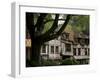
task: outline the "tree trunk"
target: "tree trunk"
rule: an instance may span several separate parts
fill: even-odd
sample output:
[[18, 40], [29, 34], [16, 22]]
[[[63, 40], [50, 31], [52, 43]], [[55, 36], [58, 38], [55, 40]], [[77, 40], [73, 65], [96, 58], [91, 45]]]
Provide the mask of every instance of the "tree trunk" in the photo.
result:
[[41, 55], [40, 57], [41, 49], [41, 44], [36, 42], [37, 41], [31, 40], [31, 54], [32, 52], [31, 57], [31, 65], [34, 66], [40, 66], [41, 64]]

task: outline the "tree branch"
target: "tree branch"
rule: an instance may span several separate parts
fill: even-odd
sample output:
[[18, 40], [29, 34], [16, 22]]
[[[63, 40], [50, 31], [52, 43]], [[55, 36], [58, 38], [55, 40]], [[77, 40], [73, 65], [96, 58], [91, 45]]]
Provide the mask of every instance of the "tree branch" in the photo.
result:
[[40, 31], [40, 28], [44, 27], [43, 26], [41, 27], [39, 26], [43, 25], [44, 18], [46, 17], [47, 13], [40, 13], [40, 17], [39, 15], [36, 25], [33, 27], [37, 28], [37, 31]]
[[[50, 19], [45, 21], [44, 22], [45, 25], [47, 23], [55, 20], [56, 19]], [[65, 21], [65, 19], [58, 19], [58, 21]]]
[[44, 38], [48, 36], [49, 35], [54, 32], [54, 31], [58, 26], [58, 22], [59, 14], [56, 14], [56, 16], [54, 22], [52, 26], [48, 31], [41, 35], [39, 37], [43, 39]]
[[64, 23], [58, 32], [54, 33], [55, 34], [50, 35], [44, 39], [43, 38], [43, 42], [46, 42], [56, 38], [63, 32], [71, 17], [71, 15], [67, 15], [66, 19]]

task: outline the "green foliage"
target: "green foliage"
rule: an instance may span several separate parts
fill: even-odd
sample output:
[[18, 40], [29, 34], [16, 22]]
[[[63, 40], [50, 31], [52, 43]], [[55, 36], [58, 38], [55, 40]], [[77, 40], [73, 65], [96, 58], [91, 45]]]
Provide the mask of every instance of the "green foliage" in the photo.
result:
[[72, 59], [68, 58], [67, 58], [63, 60], [44, 60], [42, 63], [43, 66], [50, 66], [63, 65], [78, 65], [80, 63], [78, 61], [73, 58]]
[[[76, 32], [83, 32], [87, 34], [89, 34], [89, 15], [72, 15], [72, 17], [69, 22], [70, 27], [72, 27], [73, 31], [76, 31]], [[53, 19], [52, 15], [54, 15], [54, 14], [49, 14], [45, 17], [45, 19], [44, 19], [44, 27], [42, 33], [44, 33], [47, 31], [51, 28], [54, 21], [52, 19]], [[37, 20], [40, 14], [39, 13], [34, 14], [34, 24], [36, 24]], [[59, 15], [63, 17], [63, 19], [65, 18], [66, 15]], [[49, 20], [52, 20], [52, 21], [49, 21]], [[47, 22], [46, 21], [47, 21]], [[46, 22], [46, 23], [45, 23]], [[68, 27], [68, 26], [67, 27]]]
[[26, 60], [26, 64], [27, 62], [26, 66], [28, 67], [33, 66], [31, 67], [38, 66], [36, 62], [31, 60]]
[[73, 58], [72, 59], [68, 58], [67, 58], [63, 60], [42, 60], [41, 64], [40, 65], [36, 63], [38, 62], [32, 61], [27, 61], [27, 67], [32, 66], [32, 67], [39, 66], [51, 66], [64, 65], [76, 65], [80, 64], [78, 61]]
[[44, 65], [47, 66], [54, 66], [59, 65], [59, 61], [51, 60], [44, 60], [42, 63], [43, 67]]
[[30, 60], [30, 61], [27, 62], [28, 66], [35, 67], [36, 66], [40, 66], [40, 64], [38, 64], [38, 62]]
[[67, 59], [62, 60], [61, 65], [75, 65], [80, 63], [74, 59], [71, 59], [67, 58], [69, 59], [65, 58]]
[[[48, 14], [45, 18], [44, 21], [43, 25], [44, 23], [44, 27], [42, 33], [44, 33], [50, 29], [53, 23], [53, 21], [48, 21], [52, 19], [52, 14]], [[37, 13], [35, 14], [34, 15], [34, 24], [36, 24], [39, 16], [41, 14]], [[47, 22], [46, 23], [46, 21], [47, 21]]]
[[73, 31], [80, 32], [84, 32], [86, 34], [90, 33], [89, 32], [89, 15], [75, 15], [77, 16], [73, 15], [69, 23], [70, 26], [71, 24]]
[[[44, 26], [43, 33], [44, 33], [50, 29], [54, 21], [48, 21], [52, 19], [52, 14], [48, 14], [44, 20], [45, 24], [44, 22]], [[46, 23], [46, 21], [47, 21], [47, 22]]]
[[45, 19], [44, 21], [46, 21], [52, 19], [52, 14], [48, 14]]
[[31, 61], [31, 65], [36, 66], [37, 64], [37, 62], [33, 61]]
[[53, 23], [53, 21], [49, 21], [51, 22], [47, 22], [45, 25], [43, 32], [44, 33], [50, 29]]

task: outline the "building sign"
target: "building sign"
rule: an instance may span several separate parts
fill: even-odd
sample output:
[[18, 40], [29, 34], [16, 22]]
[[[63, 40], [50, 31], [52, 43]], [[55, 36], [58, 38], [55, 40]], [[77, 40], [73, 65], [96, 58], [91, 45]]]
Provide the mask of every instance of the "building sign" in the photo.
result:
[[26, 46], [27, 47], [31, 47], [31, 39], [27, 39], [25, 40], [26, 44], [25, 42]]

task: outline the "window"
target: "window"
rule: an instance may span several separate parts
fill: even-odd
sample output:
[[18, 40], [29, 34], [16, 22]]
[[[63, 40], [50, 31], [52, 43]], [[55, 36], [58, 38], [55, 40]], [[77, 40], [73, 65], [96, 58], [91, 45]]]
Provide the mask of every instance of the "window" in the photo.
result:
[[90, 49], [88, 47], [88, 55], [90, 55]]
[[81, 55], [81, 48], [78, 48], [78, 55]]
[[87, 48], [85, 48], [85, 55], [88, 55], [87, 50]]
[[86, 46], [87, 45], [89, 45], [89, 39], [85, 39]]
[[76, 48], [73, 48], [73, 54], [76, 55]]
[[51, 53], [54, 53], [54, 46], [51, 46]]
[[55, 50], [58, 55], [59, 51], [59, 47], [57, 45], [55, 49], [57, 50]]
[[46, 53], [46, 45], [43, 45], [42, 48], [42, 53]]
[[47, 47], [47, 51], [49, 54], [49, 44]]
[[65, 52], [71, 52], [71, 44], [65, 44]]
[[64, 40], [69, 39], [69, 33], [63, 33], [61, 39], [63, 39]]

